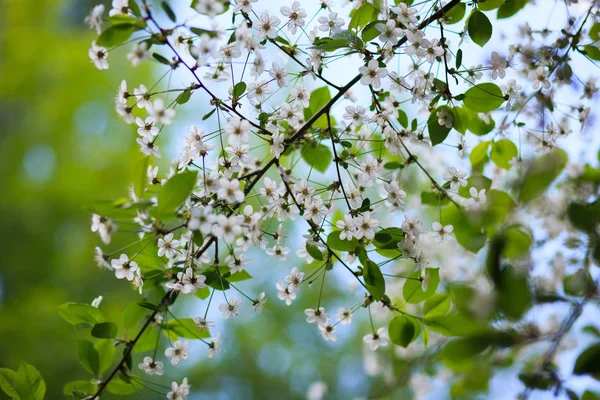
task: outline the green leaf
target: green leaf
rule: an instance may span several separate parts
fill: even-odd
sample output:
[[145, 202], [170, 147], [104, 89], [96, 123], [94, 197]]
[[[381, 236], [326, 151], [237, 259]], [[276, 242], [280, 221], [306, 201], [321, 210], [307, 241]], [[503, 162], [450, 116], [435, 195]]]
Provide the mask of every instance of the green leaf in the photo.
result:
[[137, 3], [136, 4], [136, 0], [129, 0], [128, 2], [128, 6], [130, 10], [135, 16], [140, 17], [141, 17], [141, 12]]
[[489, 226], [493, 226], [504, 223], [508, 215], [517, 205], [508, 193], [495, 189], [490, 189], [487, 193], [486, 209], [483, 216], [483, 222]]
[[465, 134], [469, 127], [472, 113], [468, 109], [461, 107], [454, 107], [450, 110], [452, 111], [453, 121], [452, 125], [454, 129], [463, 134]]
[[379, 36], [381, 32], [377, 29], [377, 25], [380, 24], [384, 24], [385, 26], [386, 21], [384, 20], [375, 20], [377, 21], [373, 21], [366, 25], [362, 32], [361, 37], [364, 42], [367, 42], [372, 40]]
[[314, 42], [313, 47], [319, 50], [323, 51], [330, 52], [343, 48], [349, 47], [350, 43], [349, 43], [348, 39], [344, 38], [334, 39], [327, 37], [319, 39]]
[[16, 377], [17, 373], [11, 369], [5, 368], [0, 368], [0, 387], [4, 392], [8, 396], [12, 398], [18, 398], [18, 395], [16, 387]]
[[517, 271], [511, 266], [502, 269], [496, 282], [497, 294], [496, 298], [498, 310], [507, 318], [515, 321], [519, 320], [532, 305], [532, 295], [526, 274]]
[[390, 321], [388, 328], [388, 332], [391, 342], [397, 345], [401, 346], [405, 348], [416, 338], [416, 328], [412, 318], [407, 317], [403, 315], [399, 315], [401, 316], [397, 316]]
[[378, 15], [378, 11], [374, 8], [372, 4], [368, 3], [364, 3], [359, 9], [355, 11], [349, 23], [348, 28], [350, 31], [359, 32], [362, 28], [366, 27], [369, 23], [376, 20]]
[[431, 297], [436, 291], [440, 281], [439, 276], [439, 269], [427, 268], [426, 272], [429, 276], [427, 291], [422, 291], [422, 284], [420, 280], [413, 278], [419, 278], [422, 274], [418, 271], [411, 273], [408, 277], [414, 279], [407, 279], [404, 284], [402, 291], [403, 296], [406, 302], [412, 304], [417, 304]]
[[472, 166], [476, 166], [485, 160], [487, 156], [487, 152], [491, 142], [486, 141], [480, 143], [473, 148], [469, 156], [470, 160]]
[[90, 305], [82, 303], [65, 303], [58, 308], [59, 315], [67, 322], [74, 326], [91, 326], [104, 321], [104, 315], [102, 311]]
[[597, 361], [600, 360], [600, 341], [590, 346], [579, 355], [575, 363], [573, 373], [576, 375], [583, 375], [587, 374], [592, 375], [595, 379], [600, 380], [600, 363]]
[[424, 304], [423, 312], [425, 317], [429, 318], [437, 316], [443, 316], [449, 311], [451, 303], [450, 298], [447, 294], [441, 293], [436, 293], [426, 300]]
[[467, 90], [464, 95], [463, 104], [470, 109], [477, 112], [488, 112], [497, 109], [505, 100], [501, 89], [496, 85], [492, 83], [483, 83], [474, 86]]
[[176, 320], [172, 319], [168, 321], [168, 325], [165, 328], [170, 331], [175, 333], [177, 336], [188, 339], [203, 339], [210, 338], [210, 334], [208, 330], [202, 329], [198, 327], [192, 318], [185, 318]]
[[542, 194], [547, 188], [560, 174], [566, 165], [568, 158], [566, 153], [561, 149], [556, 148], [551, 152], [546, 154], [539, 158], [534, 160], [526, 174], [521, 190], [520, 199], [523, 202], [528, 202]]
[[126, 41], [133, 33], [141, 28], [134, 24], [117, 24], [119, 25], [114, 25], [108, 28], [103, 32], [102, 32], [97, 41], [97, 45], [107, 47], [113, 47], [118, 45]]
[[408, 126], [408, 118], [407, 114], [404, 110], [400, 109], [398, 109], [398, 115], [397, 119], [399, 123], [400, 123], [402, 127], [407, 128]]
[[196, 183], [197, 171], [186, 171], [182, 173], [174, 176], [165, 183], [158, 195], [158, 213], [162, 214], [166, 212], [170, 212], [178, 208], [187, 198], [190, 194]]
[[598, 224], [600, 224], [600, 201], [596, 201], [588, 204], [584, 203], [570, 203], [567, 209], [567, 215], [573, 226], [593, 236], [595, 235]]
[[452, 7], [451, 9], [445, 12], [444, 16], [446, 20], [446, 24], [455, 24], [459, 22], [464, 18], [466, 11], [466, 4], [461, 2]]
[[144, 193], [146, 187], [147, 179], [147, 170], [149, 161], [149, 157], [145, 157], [136, 164], [134, 176], [135, 180], [134, 181], [134, 192], [138, 199], [142, 197]]
[[564, 278], [563, 283], [564, 290], [565, 294], [572, 296], [587, 296], [594, 292], [595, 285], [593, 279], [588, 271], [582, 268], [574, 273]]
[[155, 349], [157, 341], [159, 340], [159, 333], [158, 329], [152, 327], [146, 330], [142, 335], [133, 349], [133, 353], [135, 354]]
[[398, 243], [403, 240], [404, 234], [401, 228], [392, 227], [390, 228], [385, 228], [379, 231], [374, 237], [373, 244], [377, 249], [394, 250], [398, 249]]
[[[107, 386], [107, 391], [113, 394], [119, 395], [123, 395], [132, 394], [136, 392], [136, 386], [132, 385], [133, 380], [130, 380], [130, 382], [126, 382], [120, 377], [118, 377], [111, 380], [111, 381]], [[138, 390], [141, 388], [141, 385], [137, 384]]]
[[17, 371], [15, 379], [15, 385], [16, 391], [20, 400], [43, 400], [46, 392], [46, 385], [38, 370], [33, 366], [26, 363], [22, 363]]
[[581, 400], [600, 400], [600, 394], [590, 391], [591, 390], [586, 390], [583, 394], [581, 398]]
[[146, 309], [140, 306], [137, 301], [132, 303], [131, 303], [125, 308], [124, 313], [124, 329], [127, 330], [132, 329], [145, 314], [146, 316]]
[[[309, 101], [309, 106], [303, 110], [304, 118], [305, 120], [309, 120], [312, 116], [324, 107], [331, 99], [331, 95], [328, 86], [323, 87], [312, 90]], [[325, 115], [321, 115], [313, 125], [313, 127], [318, 128], [322, 128], [324, 129], [328, 127], [327, 120]]]
[[497, 18], [500, 19], [508, 18], [515, 14], [519, 11], [527, 4], [528, 0], [505, 0], [505, 4], [501, 6], [498, 10], [497, 14]]
[[93, 337], [107, 339], [113, 339], [117, 336], [118, 330], [118, 325], [114, 323], [108, 322], [104, 322], [95, 325], [92, 329], [91, 333]]
[[485, 14], [479, 10], [475, 10], [469, 18], [468, 23], [468, 31], [469, 35], [473, 41], [477, 44], [482, 47], [488, 42], [491, 37], [493, 28], [491, 23]]
[[306, 245], [306, 249], [310, 256], [316, 260], [320, 260], [319, 261], [324, 259], [323, 254], [320, 249], [316, 246], [307, 243]]
[[227, 281], [232, 283], [239, 282], [251, 279], [253, 275], [250, 275], [248, 271], [244, 270], [237, 272], [226, 277]]
[[594, 23], [590, 29], [588, 34], [590, 38], [591, 39], [595, 42], [599, 40], [600, 40], [600, 23]]
[[98, 355], [98, 373], [102, 373], [109, 369], [112, 363], [114, 356], [116, 352], [116, 348], [113, 341], [109, 340], [99, 340], [94, 346]]
[[355, 250], [360, 244], [357, 239], [353, 238], [350, 240], [344, 240], [340, 239], [340, 231], [333, 231], [328, 235], [326, 243], [328, 247], [333, 250], [350, 252], [354, 252]]
[[210, 36], [212, 38], [217, 37], [217, 33], [214, 31], [201, 28], [193, 27], [189, 27], [189, 30], [196, 35], [200, 36], [204, 34], [206, 34]]
[[238, 99], [243, 95], [246, 90], [247, 86], [245, 82], [239, 82], [234, 86], [233, 93], [234, 98]]
[[467, 361], [480, 354], [488, 348], [491, 342], [481, 337], [464, 337], [448, 342], [440, 354], [443, 359], [457, 363], [461, 363]]
[[438, 118], [437, 114], [440, 112], [447, 112], [452, 115], [450, 108], [446, 106], [440, 106], [431, 112], [430, 116], [428, 120], [428, 127], [429, 135], [431, 140], [432, 146], [442, 143], [447, 137], [451, 129], [441, 125], [438, 122]]
[[505, 169], [509, 169], [513, 166], [509, 163], [512, 159], [518, 156], [518, 151], [517, 147], [511, 140], [507, 139], [502, 139], [498, 141], [492, 142], [492, 148], [490, 153], [490, 157], [493, 162], [499, 167]]
[[585, 54], [590, 58], [597, 61], [600, 60], [600, 49], [599, 49], [594, 45], [585, 45], [584, 48]]
[[474, 175], [467, 179], [468, 185], [459, 188], [458, 193], [461, 196], [467, 198], [471, 198], [470, 191], [470, 187], [475, 187], [479, 192], [482, 188], [489, 192], [492, 182], [490, 179], [482, 175]]
[[94, 346], [91, 341], [85, 340], [79, 340], [78, 343], [78, 354], [79, 360], [81, 364], [86, 371], [95, 375], [99, 374], [100, 366], [99, 356], [98, 352]]
[[363, 274], [366, 286], [369, 291], [375, 300], [379, 300], [385, 295], [385, 291], [386, 287], [385, 280], [382, 274], [378, 265], [374, 262], [368, 259], [363, 268]]
[[175, 23], [176, 21], [176, 16], [169, 4], [163, 1], [161, 5], [163, 9], [167, 15], [170, 20]]
[[470, 251], [477, 253], [485, 244], [487, 237], [485, 233], [482, 230], [480, 223], [472, 213], [465, 212], [465, 210], [457, 208], [455, 204], [450, 204], [447, 206], [442, 208], [442, 220], [445, 225], [449, 224], [453, 225], [454, 229], [453, 233], [456, 240], [461, 246]]
[[476, 330], [480, 329], [480, 326], [473, 320], [462, 314], [454, 312], [452, 312], [444, 316], [438, 316], [424, 319], [423, 321], [428, 328], [445, 336], [464, 336], [470, 334]]
[[503, 234], [505, 241], [503, 251], [503, 257], [508, 258], [518, 258], [528, 253], [533, 241], [531, 234], [523, 230], [523, 228], [517, 225], [513, 225], [504, 230]]
[[97, 389], [96, 385], [92, 384], [90, 381], [80, 380], [76, 380], [78, 381], [73, 381], [66, 384], [63, 388], [63, 394], [66, 396], [71, 396], [75, 398], [80, 398], [80, 394], [87, 395], [91, 396]]
[[495, 122], [493, 118], [489, 115], [487, 116], [489, 123], [480, 118], [479, 114], [474, 112], [471, 116], [469, 123], [469, 131], [476, 135], [481, 136], [485, 135], [491, 132], [495, 127]]
[[177, 96], [176, 101], [177, 103], [181, 105], [185, 104], [190, 100], [192, 91], [190, 89], [186, 89], [183, 91]]
[[331, 163], [333, 158], [331, 151], [328, 147], [322, 144], [314, 142], [309, 143], [305, 143], [301, 149], [301, 154], [303, 159], [312, 167], [318, 171], [325, 172]]
[[500, 7], [505, 4], [505, 0], [484, 0], [479, 2], [478, 3], [477, 5], [480, 11], [488, 11], [499, 8]]
[[[309, 103], [309, 107], [305, 110], [305, 119], [309, 118], [327, 104], [331, 99], [331, 95], [328, 87], [324, 86], [316, 89], [312, 91], [310, 96]], [[310, 112], [308, 115], [306, 110]]]
[[154, 59], [155, 59], [160, 63], [167, 65], [171, 65], [171, 61], [170, 61], [166, 58], [160, 54], [156, 53], [153, 53], [152, 55]]
[[202, 288], [197, 290], [196, 289], [195, 296], [203, 300], [207, 299], [210, 295], [210, 290], [208, 287], [204, 287], [206, 288]]
[[435, 206], [446, 205], [450, 203], [450, 199], [442, 194], [438, 192], [427, 192], [423, 191], [425, 192], [421, 192], [421, 203], [423, 204]]

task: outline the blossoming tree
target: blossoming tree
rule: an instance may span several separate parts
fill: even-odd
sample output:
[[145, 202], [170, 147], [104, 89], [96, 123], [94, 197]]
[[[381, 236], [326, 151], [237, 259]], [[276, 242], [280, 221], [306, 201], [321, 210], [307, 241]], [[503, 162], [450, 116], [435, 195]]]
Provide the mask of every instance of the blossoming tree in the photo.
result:
[[[210, 331], [223, 321], [208, 319], [216, 311], [223, 319], [236, 318], [242, 312], [269, 312], [269, 303], [280, 301], [315, 327], [315, 337], [336, 342], [336, 333], [359, 319], [366, 353], [397, 348], [378, 363], [403, 363], [402, 374], [421, 374], [411, 360], [434, 359], [433, 374], [450, 372], [447, 397], [463, 398], [486, 390], [493, 373], [509, 366], [520, 381], [519, 397], [525, 399], [537, 390], [572, 399], [600, 397], [582, 386], [571, 386], [571, 376], [600, 377], [600, 326], [572, 329], [600, 301], [597, 278], [600, 259], [600, 169], [589, 145], [577, 156], [574, 151], [586, 131], [596, 89], [594, 60], [600, 60], [599, 1], [565, 0], [551, 2], [564, 19], [543, 29], [525, 24], [495, 52], [487, 43], [525, 9], [536, 11], [527, 0], [407, 1], [355, 0], [341, 7], [328, 0], [286, 4], [253, 0], [192, 0], [192, 18], [182, 19], [166, 1], [114, 0], [107, 17], [103, 4], [94, 7], [86, 21], [98, 34], [88, 53], [97, 69], [111, 68], [113, 50], [127, 45], [130, 66], [153, 61], [166, 75], [176, 73], [190, 83], [178, 88], [161, 79], [134, 87], [123, 79], [116, 95], [116, 110], [125, 123], [133, 126], [140, 151], [136, 176], [126, 198], [92, 205], [92, 227], [105, 246], [95, 248], [97, 264], [140, 292], [140, 301], [124, 309], [124, 324], [106, 320], [98, 298], [93, 304], [67, 303], [58, 308], [61, 317], [90, 336], [79, 344], [79, 359], [91, 379], [67, 383], [64, 392], [73, 398], [98, 400], [103, 394], [160, 393], [170, 399], [187, 399], [195, 384], [185, 379], [166, 388], [153, 385], [151, 378], [187, 361], [191, 340], [205, 343], [210, 359], [229, 346]], [[189, 110], [186, 118], [194, 120], [168, 172], [154, 166], [175, 130], [173, 123], [197, 97], [205, 106], [205, 116]], [[335, 311], [328, 307], [324, 281], [344, 276], [354, 281], [353, 301]], [[575, 366], [557, 361], [570, 335], [584, 335], [586, 346], [578, 346]], [[172, 306], [185, 295], [203, 299], [203, 308], [190, 315], [175, 315]], [[295, 310], [294, 303], [312, 283], [318, 300], [314, 308]], [[250, 294], [239, 283], [264, 274], [271, 283]], [[12, 397], [35, 400], [44, 390], [28, 395], [3, 383], [2, 388]], [[394, 379], [393, 367], [384, 396], [391, 396], [407, 379]], [[110, 248], [114, 234], [132, 238], [124, 248]], [[560, 318], [533, 318], [550, 303]], [[310, 387], [309, 398], [322, 398], [322, 387]], [[17, 382], [21, 373], [10, 371], [5, 382]], [[416, 397], [428, 398], [415, 383], [411, 390]], [[273, 266], [259, 262], [268, 256]], [[471, 60], [486, 60], [472, 67]]]

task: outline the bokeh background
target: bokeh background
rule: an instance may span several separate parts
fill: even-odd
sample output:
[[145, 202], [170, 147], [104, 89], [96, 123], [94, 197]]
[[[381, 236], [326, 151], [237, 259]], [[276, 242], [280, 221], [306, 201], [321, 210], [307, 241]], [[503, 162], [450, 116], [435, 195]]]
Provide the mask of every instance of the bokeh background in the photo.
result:
[[[87, 50], [95, 35], [82, 21], [97, 0], [0, 0], [0, 366], [16, 369], [23, 360], [37, 367], [48, 385], [47, 399], [63, 399], [63, 385], [70, 381], [89, 378], [77, 360], [77, 332], [60, 318], [55, 309], [68, 301], [88, 303], [101, 294], [104, 298], [102, 306], [109, 320], [121, 321], [123, 308], [140, 297], [127, 285], [97, 268], [92, 260], [93, 250], [101, 241], [89, 230], [90, 215], [85, 206], [96, 201], [125, 197], [139, 155], [132, 130], [118, 119], [111, 100], [121, 78], [127, 79], [133, 85], [156, 81], [161, 74], [150, 62], [133, 69], [125, 65], [124, 57], [111, 54], [109, 71], [97, 71], [87, 58]], [[258, 281], [240, 286], [256, 294], [254, 287], [268, 287], [270, 291], [268, 312], [257, 316], [243, 316], [220, 326], [216, 332], [223, 332], [227, 350], [214, 360], [206, 360], [206, 346], [194, 346], [187, 363], [176, 369], [167, 367], [168, 375], [160, 381], [164, 384], [187, 375], [195, 391], [191, 398], [214, 399], [272, 399], [304, 398], [311, 384], [321, 381], [327, 385], [330, 400], [370, 395], [385, 398], [410, 398], [412, 391], [403, 387], [409, 378], [408, 370], [418, 368], [421, 374], [427, 372], [440, 377], [431, 389], [429, 398], [446, 398], [448, 391], [443, 375], [433, 370], [427, 358], [408, 364], [397, 362], [384, 375], [372, 369], [377, 364], [363, 358], [361, 338], [367, 332], [364, 312], [353, 325], [339, 329], [338, 342], [333, 344], [321, 340], [314, 325], [305, 324], [301, 309], [315, 306], [316, 290], [308, 289], [293, 306], [294, 313], [275, 298], [272, 274], [256, 274]], [[349, 279], [328, 280], [327, 296], [328, 312], [333, 315], [339, 306], [351, 306], [347, 296]], [[489, 385], [492, 398], [509, 398], [521, 388], [513, 370], [498, 375]], [[204, 310], [202, 303], [196, 298], [178, 302], [176, 312], [185, 315]], [[110, 248], [128, 243], [129, 237], [116, 235]], [[391, 374], [397, 390], [385, 389], [382, 383]], [[206, 114], [201, 103], [190, 112], [197, 117]], [[160, 169], [167, 170], [169, 157], [163, 157]], [[288, 262], [277, 279], [281, 279], [292, 266]], [[259, 258], [257, 268], [261, 268], [271, 261]], [[487, 382], [486, 375], [471, 383]], [[417, 379], [417, 384], [429, 385], [429, 381]], [[147, 392], [145, 398], [161, 398]], [[108, 393], [103, 399], [118, 398]], [[389, 347], [380, 353], [395, 351]]]

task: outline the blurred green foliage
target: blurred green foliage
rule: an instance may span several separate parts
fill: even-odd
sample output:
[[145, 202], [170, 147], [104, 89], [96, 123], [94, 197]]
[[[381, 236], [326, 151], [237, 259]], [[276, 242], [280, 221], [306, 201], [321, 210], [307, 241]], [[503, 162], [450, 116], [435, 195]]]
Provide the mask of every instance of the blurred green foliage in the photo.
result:
[[[89, 302], [100, 293], [110, 298], [107, 308], [121, 309], [121, 302], [134, 297], [127, 286], [117, 284], [111, 275], [100, 273], [92, 261], [93, 247], [99, 242], [89, 230], [89, 214], [81, 206], [93, 201], [123, 195], [128, 179], [129, 159], [135, 154], [134, 139], [126, 126], [118, 121], [109, 101], [116, 89], [114, 72], [103, 74], [94, 68], [87, 57], [87, 50], [93, 34], [82, 23], [92, 1], [9, 0], [0, 3], [0, 169], [2, 193], [0, 197], [0, 233], [2, 238], [0, 257], [0, 366], [16, 369], [23, 360], [39, 368], [48, 385], [47, 398], [62, 398], [62, 384], [82, 374], [77, 360], [74, 330], [57, 315], [57, 306], [67, 301]], [[138, 77], [150, 74], [148, 68], [135, 70]]]
[[[47, 399], [63, 398], [63, 386], [68, 382], [89, 377], [77, 360], [77, 339], [85, 338], [59, 316], [56, 308], [66, 302], [90, 303], [97, 295], [104, 295], [103, 309], [108, 319], [121, 322], [123, 308], [137, 298], [129, 286], [115, 280], [113, 274], [101, 271], [93, 263], [93, 247], [102, 243], [89, 229], [90, 215], [84, 205], [124, 196], [139, 156], [132, 131], [117, 118], [110, 101], [121, 78], [127, 79], [130, 86], [156, 81], [149, 66], [119, 67], [125, 57], [111, 54], [109, 71], [96, 70], [87, 57], [87, 51], [94, 36], [82, 21], [96, 0], [7, 0], [0, 5], [0, 167], [2, 194], [0, 201], [0, 355], [0, 367], [15, 369], [24, 361], [36, 366], [47, 383]], [[316, 296], [304, 295], [292, 311], [275, 298], [274, 286], [269, 301], [269, 315], [243, 318], [225, 326], [226, 351], [216, 359], [205, 361], [206, 350], [188, 366], [169, 370], [188, 376], [194, 388], [212, 398], [234, 395], [244, 398], [303, 398], [311, 381], [322, 380], [329, 384], [329, 393], [335, 392], [338, 373], [354, 379], [341, 390], [353, 391], [365, 383], [361, 357], [347, 348], [360, 349], [360, 336], [349, 338], [345, 346], [332, 347], [320, 339], [316, 326], [306, 324], [300, 310], [313, 306]], [[116, 235], [108, 248], [115, 249], [131, 240], [131, 235]], [[180, 310], [198, 306], [200, 300], [179, 304]], [[165, 376], [161, 383], [169, 385], [170, 378], [181, 378]], [[141, 362], [142, 355], [135, 355], [134, 364]], [[102, 399], [118, 398], [106, 393]], [[271, 286], [272, 281], [257, 284]]]

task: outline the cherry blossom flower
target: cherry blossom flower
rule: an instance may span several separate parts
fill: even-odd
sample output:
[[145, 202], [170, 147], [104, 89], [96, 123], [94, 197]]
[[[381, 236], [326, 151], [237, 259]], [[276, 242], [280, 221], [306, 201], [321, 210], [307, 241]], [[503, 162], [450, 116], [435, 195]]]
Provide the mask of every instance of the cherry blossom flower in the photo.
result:
[[306, 23], [304, 19], [307, 15], [304, 9], [300, 8], [301, 4], [298, 1], [294, 1], [291, 8], [286, 6], [281, 7], [280, 11], [282, 15], [289, 18], [287, 25], [288, 29], [291, 34], [296, 34], [298, 28], [302, 28]]
[[133, 281], [135, 275], [139, 268], [138, 264], [134, 261], [130, 261], [128, 256], [125, 254], [121, 254], [120, 258], [111, 260], [111, 265], [115, 272], [116, 279], [121, 279], [125, 278], [129, 281]]
[[444, 239], [451, 238], [451, 234], [453, 231], [453, 226], [451, 225], [442, 226], [439, 222], [433, 222], [432, 226], [434, 233], [435, 240], [438, 242], [442, 242]]
[[219, 305], [219, 309], [223, 314], [223, 319], [228, 319], [233, 317], [238, 316], [241, 303], [241, 300], [234, 296], [232, 296], [227, 302]]
[[97, 69], [102, 70], [108, 69], [109, 65], [107, 61], [108, 51], [105, 47], [98, 46], [94, 40], [88, 53], [90, 58], [93, 62]]
[[264, 38], [273, 39], [277, 38], [277, 32], [276, 28], [279, 26], [280, 22], [279, 18], [271, 15], [267, 12], [263, 12], [260, 17], [256, 24], [256, 30], [257, 28], [259, 38], [264, 39]]
[[172, 347], [170, 347], [165, 350], [165, 356], [171, 358], [171, 365], [177, 365], [178, 363], [187, 359], [187, 350], [189, 346], [189, 342], [185, 340], [182, 341], [178, 340], [172, 343]]
[[296, 298], [296, 294], [293, 287], [292, 287], [288, 285], [287, 286], [281, 281], [277, 281], [276, 286], [276, 287], [278, 291], [278, 298], [286, 303], [288, 306], [292, 304], [293, 300], [297, 299]]
[[142, 363], [138, 364], [138, 368], [142, 369], [147, 375], [163, 375], [164, 372], [163, 367], [163, 363], [159, 361], [155, 361], [152, 357], [145, 356]]
[[331, 35], [341, 32], [341, 29], [345, 23], [343, 19], [338, 17], [338, 13], [332, 12], [327, 16], [329, 17], [322, 16], [317, 19], [320, 24], [318, 27], [319, 30], [325, 32], [329, 31]]
[[469, 184], [465, 178], [468, 174], [466, 172], [459, 170], [451, 166], [445, 174], [444, 173], [443, 179], [450, 182], [450, 187], [452, 191], [457, 191], [462, 186], [466, 186]]
[[100, 35], [102, 31], [102, 25], [103, 21], [102, 16], [105, 10], [105, 6], [103, 4], [99, 4], [94, 6], [88, 16], [86, 16], [85, 21], [88, 25], [90, 29], [95, 29], [97, 34]]
[[214, 356], [222, 351], [221, 336], [220, 332], [216, 337], [212, 338], [212, 340], [209, 346], [208, 358], [214, 358]]
[[367, 64], [367, 66], [362, 66], [358, 69], [362, 76], [360, 83], [364, 85], [370, 85], [377, 90], [381, 85], [381, 78], [387, 77], [387, 69], [379, 67], [379, 62], [376, 60], [370, 60]]
[[385, 347], [389, 344], [389, 340], [387, 337], [387, 333], [386, 328], [383, 327], [378, 329], [376, 333], [369, 334], [363, 337], [363, 342], [368, 345], [370, 350], [373, 351], [377, 350], [380, 347]]

